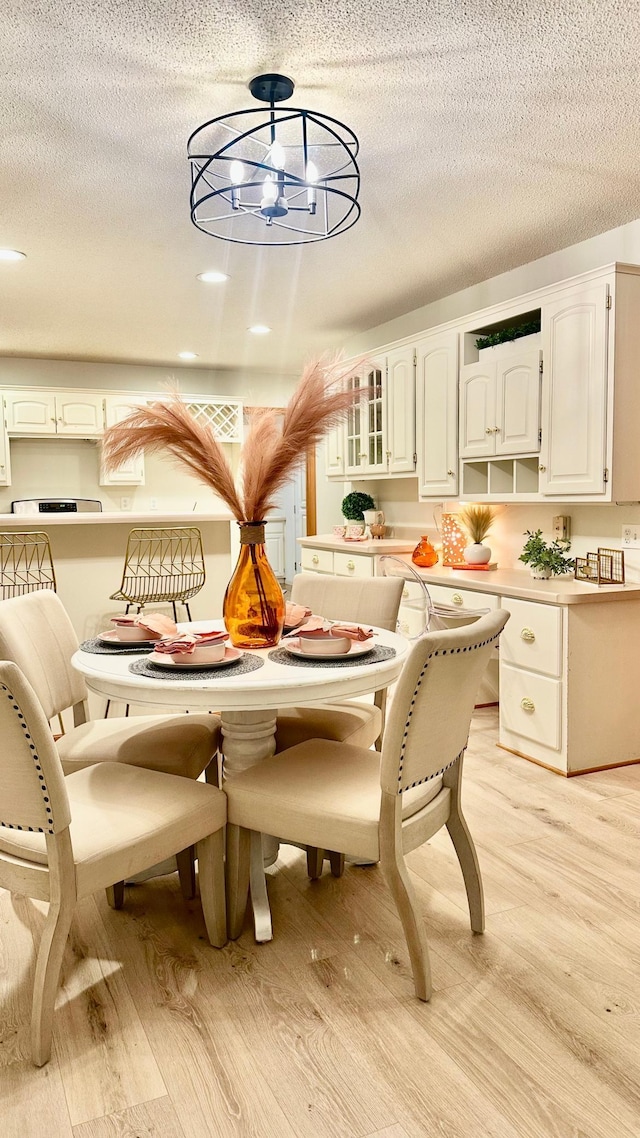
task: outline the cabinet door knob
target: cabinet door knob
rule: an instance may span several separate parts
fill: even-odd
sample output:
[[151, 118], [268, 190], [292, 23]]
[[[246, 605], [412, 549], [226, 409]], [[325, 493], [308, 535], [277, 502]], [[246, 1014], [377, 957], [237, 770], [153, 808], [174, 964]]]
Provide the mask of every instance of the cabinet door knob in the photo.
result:
[[355, 568], [355, 563], [351, 560], [347, 562], [347, 569], [351, 570], [352, 572]]
[[342, 462], [342, 456], [340, 455], [336, 455], [336, 460], [339, 464], [340, 463]]
[[319, 562], [319, 557], [316, 555], [315, 554], [312, 558], [312, 564], [317, 565]]
[[485, 432], [487, 435], [491, 435], [489, 434], [493, 433], [493, 428], [487, 427], [486, 429], [485, 427]]
[[447, 472], [448, 477], [455, 477], [455, 471], [450, 469]]
[[451, 599], [453, 604], [458, 605], [463, 605], [463, 597], [458, 593], [454, 593]]
[[544, 472], [546, 471], [546, 467], [545, 465], [539, 464], [538, 468], [539, 472]]
[[495, 426], [492, 433], [498, 433], [500, 432], [500, 428], [499, 426]]
[[536, 638], [535, 633], [532, 629], [526, 627], [521, 630], [521, 637], [524, 641], [529, 642], [534, 642]]
[[361, 460], [366, 460], [367, 458], [367, 457], [366, 453], [361, 453], [359, 456]]
[[535, 705], [533, 701], [528, 697], [524, 697], [521, 701], [520, 705], [522, 709], [528, 712], [535, 712]]

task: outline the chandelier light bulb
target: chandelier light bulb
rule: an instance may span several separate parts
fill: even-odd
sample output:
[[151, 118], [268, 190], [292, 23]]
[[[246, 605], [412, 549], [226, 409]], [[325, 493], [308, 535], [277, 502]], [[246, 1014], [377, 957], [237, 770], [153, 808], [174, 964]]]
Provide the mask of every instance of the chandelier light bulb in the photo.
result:
[[261, 202], [261, 209], [273, 204], [276, 202], [278, 195], [278, 189], [269, 173], [264, 179], [263, 188], [263, 194]]
[[313, 161], [309, 160], [306, 164], [305, 176], [308, 184], [307, 195], [307, 203], [310, 213], [315, 213], [316, 203], [316, 193], [315, 184], [318, 179], [318, 171]]
[[269, 154], [271, 163], [277, 170], [284, 170], [285, 162], [285, 151], [281, 144], [276, 140], [274, 140], [271, 146]]
[[230, 180], [234, 185], [238, 185], [243, 182], [245, 175], [244, 163], [236, 159], [231, 162], [230, 171]]

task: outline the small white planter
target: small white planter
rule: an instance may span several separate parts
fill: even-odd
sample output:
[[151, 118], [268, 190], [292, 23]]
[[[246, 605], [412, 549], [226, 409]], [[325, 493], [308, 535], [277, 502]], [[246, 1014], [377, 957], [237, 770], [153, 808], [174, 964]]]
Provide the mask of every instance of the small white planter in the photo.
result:
[[542, 340], [541, 331], [510, 341], [478, 350], [478, 354], [479, 360], [492, 360], [503, 356], [521, 352], [526, 352], [532, 349], [541, 348], [542, 344]]
[[463, 549], [463, 556], [466, 563], [479, 565], [489, 563], [491, 556], [491, 548], [480, 543], [473, 543]]
[[551, 569], [544, 567], [533, 567], [531, 570], [531, 576], [535, 579], [546, 580], [551, 578], [552, 574]]

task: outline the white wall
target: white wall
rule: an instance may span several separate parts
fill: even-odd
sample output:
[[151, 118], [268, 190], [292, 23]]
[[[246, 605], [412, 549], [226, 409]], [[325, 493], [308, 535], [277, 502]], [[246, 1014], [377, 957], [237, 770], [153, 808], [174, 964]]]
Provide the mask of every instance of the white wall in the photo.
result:
[[[640, 264], [640, 219], [633, 222], [478, 284], [373, 328], [344, 344], [345, 355], [352, 356], [367, 352], [481, 309], [614, 261]], [[551, 538], [553, 515], [570, 514], [572, 527], [572, 552], [581, 555], [602, 545], [621, 546], [621, 528], [624, 523], [640, 523], [640, 503], [624, 506], [612, 505], [542, 504], [502, 506], [490, 542], [502, 567], [517, 566], [526, 529], [542, 529], [547, 538]], [[339, 518], [339, 501], [350, 486], [370, 492], [396, 534], [403, 529], [407, 535], [423, 531], [435, 535], [433, 519], [434, 504], [417, 502], [417, 479], [384, 479], [353, 483], [327, 483], [324, 473], [324, 454], [320, 454], [318, 476], [319, 532], [326, 533]], [[627, 551], [625, 559], [629, 580], [640, 580], [640, 551]], [[319, 508], [323, 499], [328, 504], [326, 509]]]

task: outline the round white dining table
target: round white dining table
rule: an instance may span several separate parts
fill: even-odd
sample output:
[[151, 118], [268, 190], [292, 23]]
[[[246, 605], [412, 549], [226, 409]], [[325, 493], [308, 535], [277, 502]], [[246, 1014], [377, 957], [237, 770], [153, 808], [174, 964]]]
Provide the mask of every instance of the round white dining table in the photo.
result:
[[[351, 664], [305, 666], [276, 662], [268, 657], [275, 649], [250, 650], [250, 654], [262, 660], [264, 665], [254, 671], [234, 675], [222, 667], [211, 670], [205, 678], [186, 672], [179, 679], [138, 675], [128, 670], [132, 661], [142, 659], [141, 654], [97, 654], [79, 649], [72, 658], [72, 666], [83, 675], [90, 690], [106, 698], [157, 710], [179, 707], [191, 711], [211, 710], [221, 713], [225, 779], [232, 779], [238, 773], [275, 753], [276, 716], [279, 710], [297, 706], [311, 706], [364, 695], [386, 687], [398, 678], [411, 645], [402, 635], [376, 628], [374, 644], [395, 649], [395, 656], [368, 664], [365, 656]], [[251, 849], [251, 892], [256, 938], [260, 942], [272, 939], [271, 919], [267, 896], [262, 846], [258, 836]], [[223, 621], [197, 621], [179, 625], [180, 629], [193, 631], [224, 627]]]

